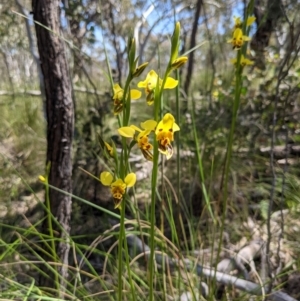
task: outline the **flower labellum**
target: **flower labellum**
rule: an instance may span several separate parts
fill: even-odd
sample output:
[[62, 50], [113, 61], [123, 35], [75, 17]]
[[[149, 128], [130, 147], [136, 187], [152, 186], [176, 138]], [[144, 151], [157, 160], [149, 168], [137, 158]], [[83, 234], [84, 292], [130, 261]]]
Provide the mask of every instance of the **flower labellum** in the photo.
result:
[[166, 155], [167, 160], [171, 158], [173, 154], [173, 148], [171, 144], [172, 141], [174, 141], [174, 132], [180, 130], [179, 126], [175, 123], [175, 119], [173, 115], [169, 113], [166, 113], [163, 118], [158, 124], [155, 132], [156, 136], [156, 140], [158, 141], [158, 147], [159, 151], [165, 155]]

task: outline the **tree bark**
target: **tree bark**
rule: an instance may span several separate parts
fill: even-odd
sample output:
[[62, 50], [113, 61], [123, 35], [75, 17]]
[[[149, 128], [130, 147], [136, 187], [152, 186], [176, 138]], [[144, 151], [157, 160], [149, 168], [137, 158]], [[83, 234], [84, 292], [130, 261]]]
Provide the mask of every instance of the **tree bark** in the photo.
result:
[[[203, 4], [203, 1], [201, 0], [197, 0], [195, 15], [192, 30], [190, 44], [190, 49], [194, 48], [196, 45], [196, 36], [198, 28], [198, 21], [200, 16], [201, 8]], [[184, 85], [184, 90], [187, 96], [188, 94], [190, 85], [193, 71], [193, 66], [194, 52], [193, 50], [190, 54], [188, 62], [187, 73], [186, 79]]]
[[[54, 186], [69, 193], [73, 192], [71, 180], [72, 172], [72, 165], [71, 156], [74, 121], [74, 110], [72, 98], [72, 89], [65, 52], [63, 40], [59, 38], [60, 28], [60, 17], [59, 0], [32, 0], [32, 5], [35, 24], [40, 61], [44, 79], [46, 99], [47, 131], [47, 165], [50, 161], [49, 184]], [[58, 268], [58, 273], [61, 277], [60, 283], [55, 283], [54, 278], [47, 270], [48, 278], [44, 277], [40, 279], [42, 285], [52, 287], [59, 287], [60, 295], [62, 295], [65, 289], [65, 279], [67, 279], [68, 273], [69, 238], [71, 209], [71, 197], [54, 190], [50, 189], [49, 195], [51, 212], [58, 222], [60, 226], [53, 223], [54, 232], [59, 234], [60, 242], [56, 244], [57, 257], [61, 264]], [[43, 232], [49, 234], [48, 224], [44, 224]]]
[[44, 113], [46, 114], [45, 103], [45, 93], [43, 77], [38, 54], [36, 49], [36, 45], [34, 39], [34, 34], [32, 30], [30, 25], [31, 21], [29, 15], [29, 13], [22, 4], [20, 0], [15, 0], [15, 2], [19, 9], [21, 13], [25, 16], [26, 16], [25, 20], [26, 30], [28, 38], [30, 52], [36, 64], [39, 79], [39, 83], [42, 97]]
[[270, 38], [272, 33], [275, 29], [277, 25], [278, 21], [283, 15], [283, 8], [281, 0], [268, 0], [266, 8], [264, 9], [262, 4], [260, 0], [255, 0], [254, 10], [254, 14], [256, 18], [257, 30], [252, 39], [251, 44], [251, 48], [257, 52], [256, 58], [256, 66], [263, 70], [265, 69], [264, 50], [269, 44]]

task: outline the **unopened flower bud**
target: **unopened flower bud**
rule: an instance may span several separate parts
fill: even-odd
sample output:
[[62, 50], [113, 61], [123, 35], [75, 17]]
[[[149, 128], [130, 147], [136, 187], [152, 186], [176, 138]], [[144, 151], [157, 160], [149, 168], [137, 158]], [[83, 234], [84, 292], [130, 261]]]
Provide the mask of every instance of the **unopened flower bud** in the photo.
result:
[[184, 56], [182, 57], [177, 58], [172, 64], [171, 67], [173, 69], [177, 69], [179, 68], [187, 62], [188, 58], [189, 57]]
[[179, 44], [180, 32], [180, 24], [178, 21], [175, 26], [175, 28], [172, 36], [171, 43], [171, 63], [173, 63], [178, 55]]
[[41, 182], [45, 183], [46, 181], [45, 177], [41, 175], [38, 176], [40, 177], [38, 177]]
[[150, 63], [146, 62], [138, 66], [135, 70], [132, 75], [133, 78], [136, 77], [140, 76], [141, 74], [145, 69], [148, 65]]

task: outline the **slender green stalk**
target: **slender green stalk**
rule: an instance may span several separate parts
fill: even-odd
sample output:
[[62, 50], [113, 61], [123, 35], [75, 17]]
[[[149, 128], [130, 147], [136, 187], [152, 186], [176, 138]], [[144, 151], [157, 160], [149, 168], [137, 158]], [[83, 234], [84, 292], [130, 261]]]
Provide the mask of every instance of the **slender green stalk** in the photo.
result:
[[[222, 238], [224, 231], [226, 215], [227, 211], [228, 195], [228, 185], [230, 169], [234, 136], [235, 130], [238, 111], [240, 104], [240, 100], [241, 92], [243, 81], [242, 74], [243, 68], [241, 65], [241, 61], [242, 55], [246, 55], [247, 45], [248, 44], [244, 44], [241, 50], [239, 50], [237, 54], [237, 58], [235, 74], [235, 90], [234, 101], [232, 111], [232, 115], [230, 131], [228, 138], [227, 149], [226, 153], [224, 173], [223, 189], [222, 217], [221, 219], [220, 240], [219, 240], [217, 256], [217, 262], [218, 262], [221, 250], [222, 244]], [[252, 14], [254, 6], [254, 0], [251, 0], [245, 12], [245, 20], [243, 23], [242, 31], [249, 35], [250, 27], [247, 28], [247, 21], [248, 16]]]
[[[123, 300], [122, 295], [122, 291], [123, 283], [122, 279], [123, 273], [123, 244], [125, 247], [125, 258], [128, 272], [129, 280], [131, 287], [133, 300], [135, 300], [134, 286], [132, 282], [131, 273], [129, 266], [129, 258], [127, 244], [126, 240], [125, 223], [124, 225], [125, 219], [125, 209], [126, 205], [125, 203], [126, 199], [124, 195], [121, 207], [121, 214], [120, 223], [119, 238], [118, 261], [118, 300]], [[121, 162], [120, 175], [123, 179], [127, 173], [129, 169], [128, 160], [128, 154], [127, 149], [126, 138], [122, 138], [123, 146], [121, 157]], [[125, 117], [125, 112], [124, 115]]]
[[[119, 282], [118, 291], [118, 298], [120, 301], [123, 300], [122, 295], [122, 291], [123, 283], [122, 279], [123, 273], [123, 245], [125, 252], [125, 259], [128, 272], [130, 287], [131, 285], [131, 295], [134, 301], [135, 299], [135, 288], [132, 281], [131, 272], [129, 265], [129, 257], [127, 245], [125, 227], [124, 223], [125, 219], [125, 201], [125, 195], [122, 201], [119, 239], [118, 264], [118, 284]], [[130, 83], [132, 79], [131, 71], [130, 71], [125, 84], [123, 98], [124, 109], [123, 110], [123, 121], [122, 126], [127, 126], [130, 118], [131, 101], [130, 96]], [[127, 145], [126, 137], [125, 139], [123, 136], [122, 141], [123, 148], [121, 154], [120, 167], [119, 174], [123, 180], [130, 170], [129, 159], [129, 153], [130, 151]], [[130, 63], [129, 59], [129, 70], [133, 70], [132, 69]], [[133, 57], [136, 55], [133, 53]]]
[[122, 291], [123, 283], [122, 279], [123, 271], [123, 242], [125, 234], [124, 220], [125, 218], [125, 203], [124, 200], [121, 209], [121, 218], [120, 222], [119, 239], [118, 259], [118, 300], [121, 301], [122, 299]]
[[126, 81], [124, 89], [123, 102], [125, 105], [125, 107], [123, 113], [123, 122], [122, 126], [127, 126], [129, 121], [130, 115], [130, 92], [129, 94], [130, 88], [129, 90], [130, 83], [132, 79], [131, 75], [129, 74]]
[[200, 148], [197, 133], [195, 121], [195, 104], [193, 99], [192, 105], [193, 103], [192, 113], [193, 131], [195, 144], [196, 148], [196, 152], [199, 170], [201, 181], [201, 185], [203, 194], [206, 204], [208, 210], [215, 225], [216, 221], [215, 218], [213, 214], [210, 202], [209, 196], [206, 189], [205, 183], [205, 179], [203, 167], [202, 160], [200, 153]]
[[[155, 212], [156, 196], [156, 192], [158, 169], [158, 159], [159, 155], [158, 148], [158, 143], [155, 139], [153, 146], [153, 166], [151, 184], [151, 204], [150, 219], [151, 223], [150, 232], [150, 247], [149, 278], [150, 276], [149, 283], [150, 291], [149, 296], [149, 300], [152, 301], [154, 297], [153, 292], [154, 268], [154, 258], [155, 242], [154, 238], [155, 234]], [[158, 76], [155, 90], [154, 101], [154, 120], [158, 122], [159, 115], [162, 115], [163, 111], [162, 93], [167, 80], [167, 78], [174, 67], [172, 65], [178, 56], [179, 42], [180, 28], [180, 24], [176, 23], [172, 38], [171, 45], [171, 52], [170, 59], [163, 78], [161, 85], [160, 85]]]
[[[125, 196], [124, 198], [121, 207], [120, 225], [119, 236], [118, 264], [118, 299], [122, 301], [122, 291], [123, 283], [122, 279], [123, 271], [123, 241], [125, 244], [125, 256], [129, 277], [131, 287], [132, 291], [133, 300], [135, 300], [134, 285], [133, 287], [129, 265], [129, 260], [124, 222], [125, 220]], [[122, 122], [120, 117], [118, 115], [118, 123], [119, 127], [123, 126], [127, 126], [130, 118], [130, 90], [129, 86], [132, 79], [131, 71], [127, 78], [124, 89], [123, 100], [124, 107], [123, 112], [123, 117]], [[121, 156], [120, 165], [116, 164], [116, 171], [120, 176], [123, 180], [128, 170], [130, 169], [128, 161], [128, 156], [126, 139], [122, 137], [123, 150]], [[106, 49], [105, 48], [106, 59], [108, 67], [110, 78], [111, 85], [113, 88], [113, 82], [109, 64], [108, 62]], [[129, 61], [129, 70], [132, 69]], [[133, 57], [136, 55], [133, 53]]]
[[134, 284], [132, 279], [131, 270], [129, 262], [129, 254], [127, 241], [126, 236], [125, 230], [124, 232], [125, 237], [124, 240], [124, 247], [126, 256], [125, 257], [126, 263], [126, 267], [128, 272], [129, 282], [131, 288], [131, 292], [132, 300], [135, 301], [136, 301], [136, 293]]
[[149, 278], [150, 276], [149, 283], [149, 301], [154, 301], [153, 297], [154, 265], [154, 257], [155, 243], [154, 239], [155, 233], [155, 213], [156, 191], [157, 178], [158, 170], [158, 159], [159, 155], [158, 148], [158, 143], [155, 139], [153, 145], [153, 166], [151, 182], [151, 199], [150, 220], [150, 247], [149, 268]]
[[[158, 173], [158, 157], [159, 159], [158, 143], [155, 138], [153, 145], [153, 165], [151, 183], [151, 198], [150, 221], [150, 249], [149, 272], [149, 286], [150, 290], [149, 295], [149, 301], [153, 301], [154, 296], [153, 293], [154, 268], [154, 259], [155, 241], [154, 236], [155, 238], [155, 214], [156, 196], [156, 192]], [[154, 120], [159, 121], [160, 112], [164, 109], [161, 106], [161, 102], [163, 89], [170, 71], [169, 65], [164, 75], [163, 81], [160, 87], [158, 87], [159, 83], [157, 81], [157, 86], [155, 90], [154, 113]]]
[[[45, 182], [46, 183], [45, 188], [45, 193], [47, 212], [47, 221], [49, 232], [51, 247], [51, 253], [54, 261], [58, 263], [57, 253], [56, 255], [55, 239], [54, 234], [52, 221], [52, 217], [50, 203], [49, 191], [48, 178], [50, 172], [51, 162], [48, 162], [46, 169], [46, 173]], [[57, 271], [57, 267], [55, 266], [54, 268], [56, 272], [54, 273], [55, 281], [55, 286], [58, 291], [59, 291], [59, 280]]]
[[222, 245], [222, 238], [224, 231], [226, 215], [227, 211], [228, 193], [228, 183], [230, 168], [232, 153], [233, 140], [235, 131], [237, 116], [238, 111], [240, 103], [240, 99], [242, 84], [242, 68], [240, 64], [242, 54], [239, 50], [237, 60], [235, 78], [236, 78], [235, 89], [235, 94], [232, 112], [232, 117], [231, 126], [228, 138], [227, 149], [225, 161], [223, 193], [222, 213], [220, 233], [220, 238], [218, 246], [217, 259], [218, 263]]
[[[181, 168], [180, 161], [180, 147], [181, 143], [180, 138], [180, 131], [178, 131], [176, 141], [176, 148], [177, 152], [176, 157], [176, 172], [177, 196], [179, 200], [181, 192], [180, 173]], [[180, 109], [179, 90], [179, 86], [177, 86], [176, 89], [176, 119], [178, 124], [181, 124], [180, 119]], [[179, 80], [179, 72], [180, 71], [176, 70], [176, 79]]]

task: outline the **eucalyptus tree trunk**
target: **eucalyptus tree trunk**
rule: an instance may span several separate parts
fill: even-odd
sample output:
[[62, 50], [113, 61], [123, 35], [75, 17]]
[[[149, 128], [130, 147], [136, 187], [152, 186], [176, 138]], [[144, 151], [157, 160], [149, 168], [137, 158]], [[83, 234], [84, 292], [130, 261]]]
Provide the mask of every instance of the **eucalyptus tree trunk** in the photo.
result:
[[265, 68], [265, 59], [264, 50], [269, 44], [270, 39], [271, 35], [275, 30], [279, 20], [281, 18], [284, 16], [284, 8], [281, 0], [268, 0], [265, 8], [262, 2], [264, 1], [256, 0], [254, 2], [254, 12], [256, 19], [257, 29], [251, 41], [251, 48], [257, 53], [255, 58], [256, 62], [256, 66], [264, 70]]
[[[198, 28], [198, 23], [202, 6], [203, 4], [203, 0], [197, 0], [194, 18], [191, 35], [190, 40], [190, 47], [188, 48], [193, 49], [196, 45], [196, 36]], [[188, 94], [193, 72], [194, 56], [194, 52], [193, 50], [190, 54], [188, 62], [187, 72], [186, 79], [184, 85], [184, 90], [187, 96]]]
[[[72, 89], [63, 40], [60, 37], [60, 0], [32, 0], [32, 5], [40, 60], [44, 81], [46, 100], [47, 130], [47, 164], [50, 163], [49, 184], [54, 186], [69, 193], [72, 193], [71, 175], [72, 177], [72, 165], [71, 158], [73, 127], [74, 127], [74, 111], [72, 97]], [[71, 197], [52, 189], [49, 191], [51, 212], [59, 223], [59, 226], [53, 223], [54, 232], [59, 236], [60, 242], [55, 245], [57, 254], [57, 259], [62, 263], [58, 267], [58, 274], [62, 277], [59, 284], [54, 282], [55, 277], [47, 270], [47, 276], [40, 279], [42, 285], [52, 287], [59, 287], [60, 294], [62, 295], [65, 289], [65, 281], [68, 271], [69, 239], [71, 207]], [[43, 232], [49, 234], [48, 224], [45, 223]]]

